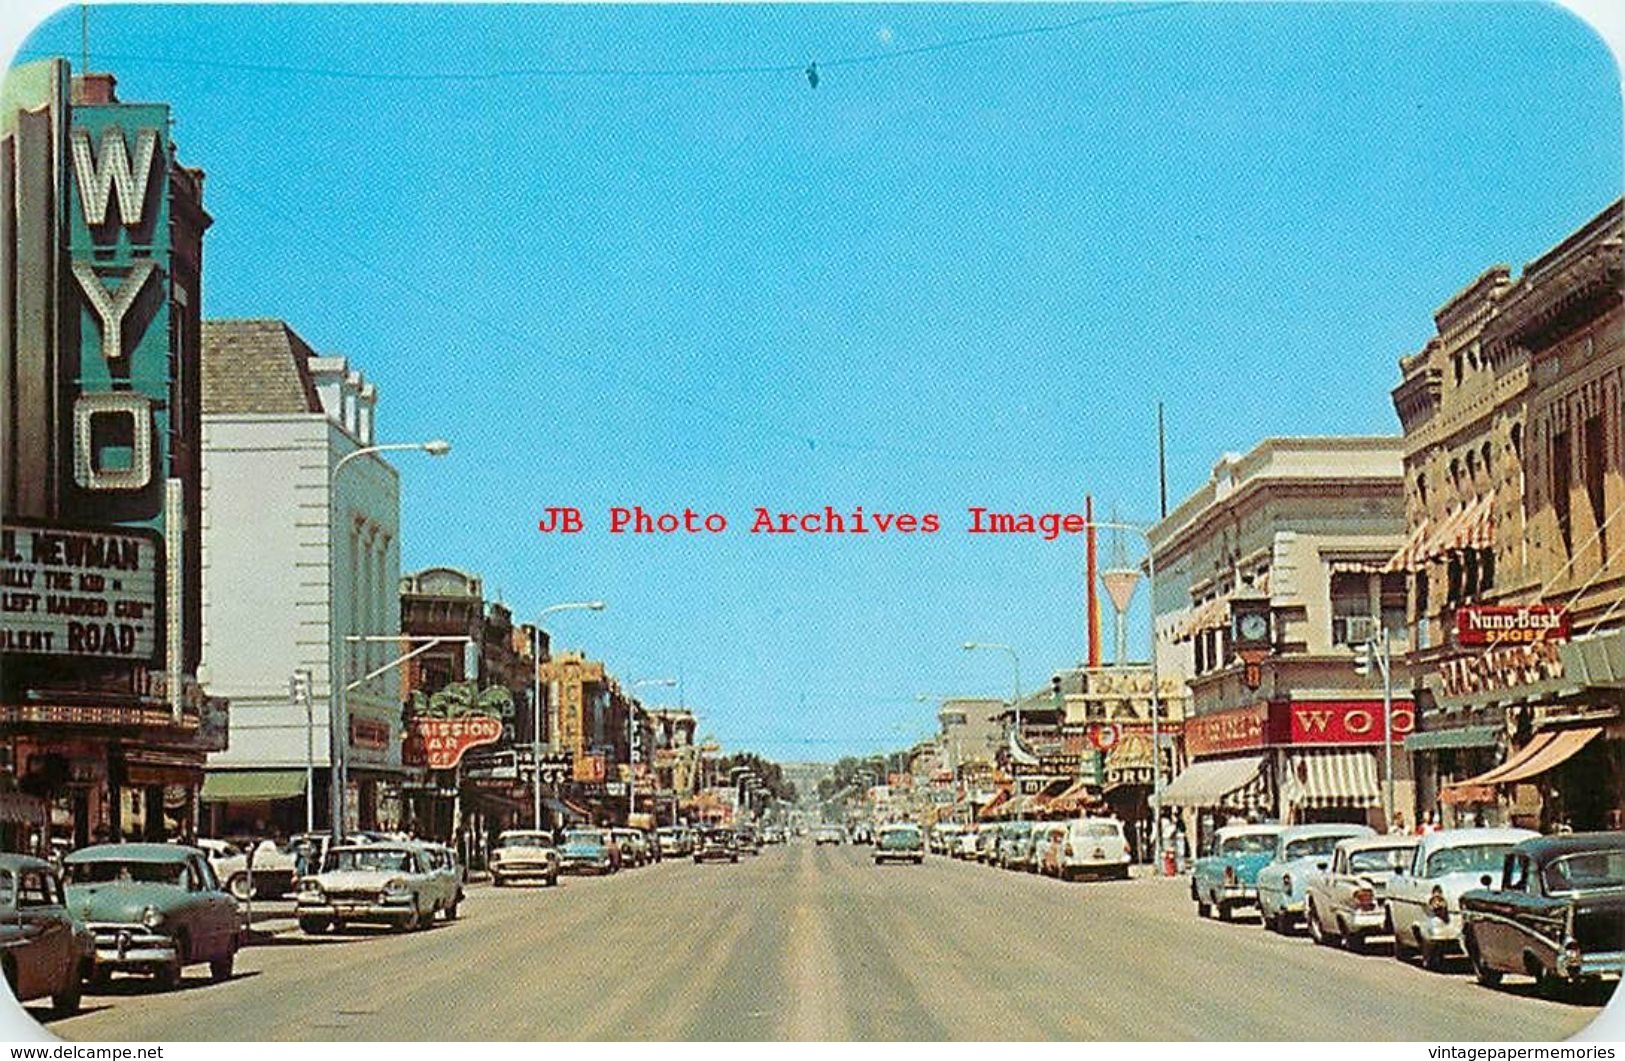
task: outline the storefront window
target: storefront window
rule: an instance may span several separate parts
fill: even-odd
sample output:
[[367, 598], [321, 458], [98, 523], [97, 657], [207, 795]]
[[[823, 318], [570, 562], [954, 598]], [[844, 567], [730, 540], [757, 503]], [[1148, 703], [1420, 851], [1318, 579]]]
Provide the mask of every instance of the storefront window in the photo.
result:
[[1356, 572], [1335, 572], [1331, 575], [1330, 586], [1332, 623], [1331, 640], [1334, 645], [1353, 644], [1350, 620], [1362, 619], [1370, 616], [1369, 583], [1367, 574]]

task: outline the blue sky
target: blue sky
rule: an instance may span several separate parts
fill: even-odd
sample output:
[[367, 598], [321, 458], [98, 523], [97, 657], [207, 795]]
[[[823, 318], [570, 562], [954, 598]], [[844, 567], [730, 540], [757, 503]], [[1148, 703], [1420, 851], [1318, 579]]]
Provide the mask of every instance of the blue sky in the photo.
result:
[[[705, 733], [786, 760], [895, 747], [931, 731], [934, 711], [916, 693], [1007, 694], [1008, 660], [959, 648], [967, 638], [1015, 644], [1029, 689], [1083, 657], [1083, 541], [966, 536], [966, 506], [1081, 512], [1084, 495], [1136, 522], [1156, 517], [1155, 402], [1166, 402], [1171, 504], [1202, 483], [1217, 455], [1274, 434], [1397, 433], [1389, 395], [1400, 358], [1426, 341], [1435, 307], [1493, 262], [1521, 266], [1621, 194], [1620, 81], [1607, 50], [1582, 23], [1553, 6], [1495, 5], [978, 6], [92, 7], [91, 65], [116, 71], [122, 99], [171, 101], [182, 160], [207, 171], [206, 316], [281, 316], [321, 351], [347, 354], [379, 385], [381, 438], [450, 438], [449, 458], [402, 458], [404, 569], [446, 563], [479, 572], [521, 618], [552, 602], [601, 596], [610, 610], [552, 617], [556, 645], [586, 648], [626, 679], [680, 674]], [[746, 533], [755, 506], [810, 512], [824, 507], [941, 514], [939, 535], [764, 538]], [[610, 536], [605, 512], [615, 504], [723, 512], [732, 530], [714, 538]], [[23, 54], [80, 51], [77, 10], [41, 24]], [[573, 539], [536, 533], [547, 505], [580, 506], [589, 529]], [[907, 54], [912, 49], [1081, 20], [1077, 26]], [[1135, 612], [1133, 651], [1144, 654], [1146, 615]], [[817, 59], [822, 82], [811, 90], [800, 69]]]

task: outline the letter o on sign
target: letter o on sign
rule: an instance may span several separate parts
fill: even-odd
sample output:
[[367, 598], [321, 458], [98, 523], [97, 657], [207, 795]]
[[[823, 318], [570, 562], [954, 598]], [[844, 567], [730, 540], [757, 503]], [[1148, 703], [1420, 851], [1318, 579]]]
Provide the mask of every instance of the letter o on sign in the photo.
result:
[[1396, 735], [1414, 732], [1415, 719], [1414, 710], [1409, 708], [1395, 707], [1392, 712], [1393, 731]]
[[1345, 731], [1352, 735], [1359, 736], [1370, 732], [1374, 726], [1374, 719], [1370, 711], [1362, 709], [1349, 710], [1344, 716], [1343, 723]]

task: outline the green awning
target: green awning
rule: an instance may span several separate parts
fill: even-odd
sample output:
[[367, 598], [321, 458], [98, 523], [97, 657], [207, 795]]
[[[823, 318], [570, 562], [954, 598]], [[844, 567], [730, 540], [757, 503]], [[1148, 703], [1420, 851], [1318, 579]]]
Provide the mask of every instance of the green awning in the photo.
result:
[[200, 797], [203, 802], [266, 801], [294, 798], [305, 793], [305, 770], [234, 770], [210, 772], [206, 775]]
[[1439, 750], [1492, 747], [1498, 743], [1502, 728], [1497, 726], [1479, 725], [1458, 727], [1410, 734], [1405, 738], [1404, 747], [1407, 752], [1430, 752]]

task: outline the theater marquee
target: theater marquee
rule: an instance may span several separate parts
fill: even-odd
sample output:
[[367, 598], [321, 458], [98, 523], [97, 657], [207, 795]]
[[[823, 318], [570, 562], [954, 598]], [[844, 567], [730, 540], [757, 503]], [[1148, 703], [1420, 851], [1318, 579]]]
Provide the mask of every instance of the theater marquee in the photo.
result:
[[161, 658], [163, 543], [157, 533], [137, 530], [83, 529], [10, 522], [0, 525], [0, 653], [60, 656], [152, 662]]

